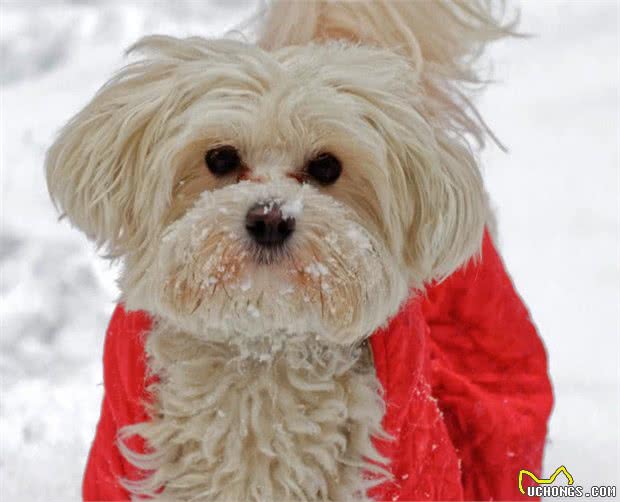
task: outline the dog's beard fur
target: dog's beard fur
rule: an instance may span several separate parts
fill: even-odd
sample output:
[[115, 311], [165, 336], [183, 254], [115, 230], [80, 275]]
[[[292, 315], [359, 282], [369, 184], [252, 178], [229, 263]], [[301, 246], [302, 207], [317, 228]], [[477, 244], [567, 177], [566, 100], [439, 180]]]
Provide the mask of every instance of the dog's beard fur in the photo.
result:
[[[64, 129], [46, 157], [49, 191], [73, 223], [125, 263], [119, 285], [127, 308], [147, 310], [156, 324], [146, 341], [150, 371], [158, 377], [151, 390], [150, 421], [123, 429], [122, 436], [140, 434], [151, 449], [142, 455], [120, 446], [125, 458], [151, 475], [127, 486], [134, 493], [172, 499], [361, 498], [370, 482], [363, 474], [385, 475], [371, 437], [381, 435], [382, 402], [370, 355], [358, 345], [396, 312], [409, 293], [446, 276], [477, 253], [489, 212], [477, 165], [464, 134], [481, 139], [486, 128], [459, 88], [460, 82], [478, 82], [473, 64], [484, 44], [509, 32], [492, 18], [487, 2], [426, 2], [283, 2], [269, 12], [258, 47], [228, 40], [146, 38], [134, 47], [148, 56], [122, 70]], [[296, 218], [296, 231], [284, 245], [268, 250], [257, 247], [246, 233], [243, 218], [255, 203], [275, 201]], [[223, 144], [237, 148], [250, 175], [246, 182], [234, 176], [214, 177], [204, 166], [205, 152]], [[344, 172], [332, 187], [298, 183], [310, 158], [326, 151], [340, 159]], [[350, 42], [328, 42], [336, 37]]]
[[[370, 233], [352, 210], [309, 185], [289, 181], [264, 183], [242, 182], [215, 191], [203, 193], [191, 209], [164, 232], [161, 243], [141, 259], [150, 260], [144, 273], [135, 278], [131, 267], [126, 270], [123, 283], [128, 307], [159, 313], [178, 327], [204, 339], [221, 341], [230, 339], [236, 343], [268, 333], [275, 343], [281, 343], [280, 338], [293, 334], [307, 333], [333, 342], [348, 344], [358, 341], [373, 331], [394, 313], [407, 294], [407, 281], [394, 265], [394, 259], [384, 243]], [[290, 239], [277, 248], [263, 248], [254, 242], [245, 228], [245, 214], [256, 202], [279, 201], [285, 213], [294, 213], [296, 228]]]

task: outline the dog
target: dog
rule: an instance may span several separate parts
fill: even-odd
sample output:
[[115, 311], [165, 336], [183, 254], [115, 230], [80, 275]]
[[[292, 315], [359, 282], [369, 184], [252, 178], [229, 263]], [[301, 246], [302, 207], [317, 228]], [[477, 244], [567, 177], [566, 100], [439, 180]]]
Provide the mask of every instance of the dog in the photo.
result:
[[[391, 479], [390, 461], [377, 447], [376, 439], [391, 440], [382, 423], [387, 408], [367, 338], [390, 321], [412, 296], [423, 296], [426, 286], [440, 282], [480, 254], [484, 231], [495, 226], [474, 150], [490, 132], [467, 97], [468, 86], [482, 83], [476, 66], [486, 44], [514, 32], [488, 2], [445, 0], [403, 2], [318, 0], [311, 2], [274, 2], [257, 17], [257, 41], [147, 36], [128, 51], [142, 56], [114, 76], [63, 129], [46, 156], [46, 173], [51, 196], [64, 215], [123, 266], [119, 284], [126, 310], [147, 312], [154, 323], [144, 341], [150, 379], [148, 419], [121, 428], [119, 448], [123, 459], [147, 474], [143, 478], [119, 480], [130, 495], [165, 500], [211, 500], [366, 499], [371, 488]], [[128, 446], [128, 438], [140, 436], [149, 447], [142, 452]]]

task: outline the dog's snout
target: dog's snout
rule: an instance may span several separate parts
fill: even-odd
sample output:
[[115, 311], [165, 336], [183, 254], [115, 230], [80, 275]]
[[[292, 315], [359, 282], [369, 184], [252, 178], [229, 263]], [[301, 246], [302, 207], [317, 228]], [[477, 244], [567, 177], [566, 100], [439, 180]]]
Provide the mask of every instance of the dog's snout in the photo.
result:
[[256, 204], [250, 208], [246, 215], [246, 228], [249, 233], [257, 244], [264, 246], [275, 246], [283, 244], [290, 236], [295, 229], [296, 222], [294, 217], [283, 215], [281, 205], [273, 201], [269, 201]]

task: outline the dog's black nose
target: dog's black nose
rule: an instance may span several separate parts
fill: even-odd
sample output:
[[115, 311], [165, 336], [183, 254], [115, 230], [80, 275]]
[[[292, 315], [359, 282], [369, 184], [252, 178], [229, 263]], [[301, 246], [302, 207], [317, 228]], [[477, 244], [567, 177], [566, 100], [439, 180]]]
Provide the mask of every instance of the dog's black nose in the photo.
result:
[[277, 203], [273, 201], [267, 201], [255, 205], [248, 210], [246, 217], [246, 228], [249, 233], [257, 244], [264, 246], [275, 246], [283, 244], [286, 239], [290, 237], [295, 228], [295, 218], [290, 216], [286, 217], [282, 214], [281, 206]]

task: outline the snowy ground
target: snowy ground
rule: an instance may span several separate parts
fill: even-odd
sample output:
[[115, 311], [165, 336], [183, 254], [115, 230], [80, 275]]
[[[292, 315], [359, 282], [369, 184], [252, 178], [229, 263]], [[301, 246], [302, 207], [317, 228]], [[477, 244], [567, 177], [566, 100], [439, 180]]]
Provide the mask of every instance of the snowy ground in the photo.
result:
[[[198, 2], [44, 2], [3, 0], [0, 18], [1, 104], [0, 351], [0, 497], [4, 500], [78, 500], [82, 469], [98, 415], [102, 381], [100, 360], [104, 331], [115, 299], [114, 270], [109, 268], [80, 234], [58, 221], [46, 193], [42, 168], [44, 152], [59, 127], [85, 102], [120, 63], [122, 50], [143, 33], [161, 32], [179, 35], [223, 33], [253, 7], [253, 0]], [[480, 101], [485, 116], [511, 150], [508, 156], [493, 148], [484, 154], [486, 178], [499, 212], [502, 251], [518, 287], [529, 305], [547, 345], [557, 399], [546, 457], [546, 474], [564, 463], [579, 484], [618, 484], [619, 253], [618, 226], [618, 5], [615, 1], [530, 1], [523, 3], [523, 30], [539, 35], [535, 38], [504, 43], [494, 49], [497, 84]]]

